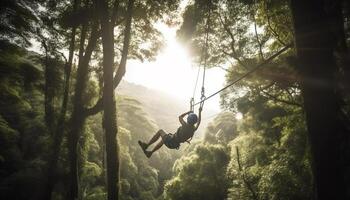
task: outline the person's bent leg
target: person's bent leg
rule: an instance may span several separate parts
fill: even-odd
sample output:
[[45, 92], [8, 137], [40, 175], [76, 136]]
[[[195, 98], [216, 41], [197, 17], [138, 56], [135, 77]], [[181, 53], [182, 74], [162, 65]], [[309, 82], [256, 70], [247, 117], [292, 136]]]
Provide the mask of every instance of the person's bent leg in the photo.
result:
[[160, 140], [159, 144], [158, 142], [157, 144], [153, 149], [152, 151], [147, 151], [146, 154], [147, 157], [151, 157], [152, 154], [162, 147], [164, 143], [163, 140]]
[[147, 146], [149, 146], [156, 142], [161, 136], [162, 134], [166, 134], [165, 133], [161, 128], [151, 139], [148, 143]]
[[163, 140], [159, 140], [161, 141], [155, 146], [151, 152], [154, 153], [155, 152], [162, 147], [164, 143]]

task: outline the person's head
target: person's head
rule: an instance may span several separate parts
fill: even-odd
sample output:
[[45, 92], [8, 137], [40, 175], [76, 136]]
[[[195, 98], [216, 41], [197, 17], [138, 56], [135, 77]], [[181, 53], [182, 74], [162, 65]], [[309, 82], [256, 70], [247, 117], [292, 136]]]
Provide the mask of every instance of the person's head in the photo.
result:
[[187, 123], [191, 125], [195, 125], [193, 124], [197, 123], [198, 119], [197, 115], [193, 113], [190, 113], [187, 117]]

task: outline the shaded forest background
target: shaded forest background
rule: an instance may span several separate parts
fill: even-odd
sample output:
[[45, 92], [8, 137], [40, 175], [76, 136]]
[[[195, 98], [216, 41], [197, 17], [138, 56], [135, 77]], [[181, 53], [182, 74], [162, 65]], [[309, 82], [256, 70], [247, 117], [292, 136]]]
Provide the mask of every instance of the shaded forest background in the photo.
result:
[[[311, 1], [236, 0], [192, 1], [179, 13], [179, 1], [126, 0], [106, 1], [77, 0], [67, 1], [24, 0], [5, 0], [1, 2], [0, 43], [0, 194], [3, 199], [123, 199], [129, 200], [192, 199], [250, 199], [254, 200], [307, 199], [346, 199], [350, 196], [349, 145], [349, 50], [350, 4], [346, 1]], [[162, 47], [164, 40], [154, 24], [160, 21], [180, 28], [177, 33], [179, 41], [190, 48], [194, 63], [201, 63], [204, 48], [209, 67], [219, 67], [226, 71], [226, 82], [230, 83], [250, 71], [282, 49], [287, 49], [253, 74], [221, 93], [221, 106], [224, 111], [212, 118], [205, 118], [200, 130], [191, 144], [182, 144], [179, 151], [163, 148], [150, 159], [146, 158], [137, 144], [138, 139], [146, 141], [161, 127], [172, 133], [177, 127], [176, 116], [189, 108], [184, 105], [155, 91], [121, 81], [127, 69], [127, 59], [153, 60]], [[32, 44], [38, 45], [39, 52], [29, 51]], [[243, 113], [243, 120], [236, 119], [236, 113]], [[210, 109], [205, 115], [212, 116]], [[209, 44], [205, 39], [208, 34]]]

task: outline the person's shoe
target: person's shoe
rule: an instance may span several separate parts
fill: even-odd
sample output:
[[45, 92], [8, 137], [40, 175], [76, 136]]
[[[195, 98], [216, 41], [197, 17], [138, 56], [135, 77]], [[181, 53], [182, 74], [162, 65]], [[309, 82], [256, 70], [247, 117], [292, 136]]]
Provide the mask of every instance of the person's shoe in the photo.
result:
[[148, 145], [145, 143], [139, 140], [138, 143], [143, 150], [145, 151], [147, 149]]
[[150, 158], [152, 154], [152, 152], [150, 151], [145, 150], [144, 152], [147, 157]]

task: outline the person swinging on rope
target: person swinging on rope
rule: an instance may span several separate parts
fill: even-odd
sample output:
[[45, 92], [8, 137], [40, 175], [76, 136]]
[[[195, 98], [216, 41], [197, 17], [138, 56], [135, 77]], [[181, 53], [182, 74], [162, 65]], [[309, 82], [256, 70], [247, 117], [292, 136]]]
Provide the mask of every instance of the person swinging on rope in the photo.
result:
[[[181, 125], [177, 130], [175, 134], [169, 133], [167, 134], [164, 130], [160, 129], [150, 140], [148, 143], [142, 142], [143, 141], [138, 141], [138, 142], [146, 156], [149, 158], [153, 155], [152, 154], [162, 147], [164, 143], [169, 149], [177, 149], [180, 147], [180, 143], [189, 142], [192, 138], [194, 134], [194, 133], [198, 128], [200, 124], [201, 120], [202, 105], [199, 109], [199, 114], [198, 116], [191, 111], [184, 113], [179, 116], [179, 121]], [[161, 139], [154, 148], [150, 151], [147, 150], [147, 148], [158, 140], [160, 137]], [[187, 114], [187, 119], [185, 123], [184, 118]]]

